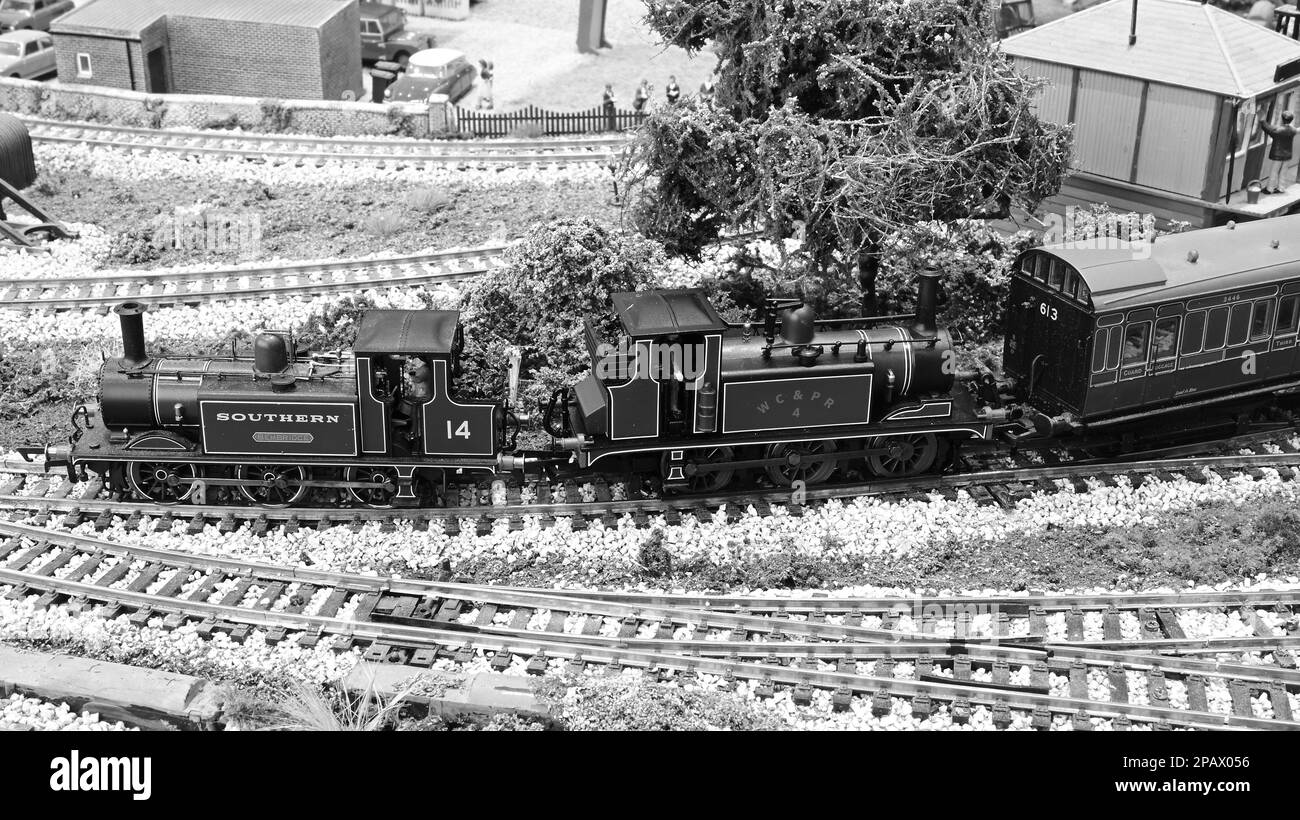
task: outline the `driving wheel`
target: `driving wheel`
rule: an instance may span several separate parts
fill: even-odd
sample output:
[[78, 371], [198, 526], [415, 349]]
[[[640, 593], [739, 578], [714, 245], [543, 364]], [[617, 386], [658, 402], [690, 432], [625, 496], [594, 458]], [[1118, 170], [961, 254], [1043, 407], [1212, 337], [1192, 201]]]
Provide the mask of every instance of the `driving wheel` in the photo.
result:
[[127, 465], [128, 480], [133, 490], [139, 497], [161, 504], [176, 504], [185, 500], [192, 494], [198, 473], [194, 465], [186, 463], [148, 462], [138, 462]]
[[899, 478], [913, 476], [929, 470], [935, 463], [939, 450], [937, 437], [931, 433], [918, 433], [874, 438], [868, 444], [869, 448], [882, 448], [887, 452], [868, 456], [867, 461], [872, 472], [879, 477], [890, 478]]
[[250, 502], [263, 506], [275, 508], [287, 507], [298, 501], [306, 494], [307, 489], [305, 485], [308, 475], [306, 468], [300, 466], [278, 465], [240, 465], [236, 471], [236, 479], [243, 481], [261, 482], [257, 484], [245, 484], [238, 487], [240, 494]]
[[835, 441], [826, 440], [822, 441], [780, 443], [769, 446], [766, 458], [781, 458], [784, 463], [768, 465], [765, 472], [773, 483], [779, 486], [792, 486], [795, 481], [802, 481], [806, 485], [818, 484], [829, 478], [836, 468], [837, 462], [832, 454], [838, 449]]

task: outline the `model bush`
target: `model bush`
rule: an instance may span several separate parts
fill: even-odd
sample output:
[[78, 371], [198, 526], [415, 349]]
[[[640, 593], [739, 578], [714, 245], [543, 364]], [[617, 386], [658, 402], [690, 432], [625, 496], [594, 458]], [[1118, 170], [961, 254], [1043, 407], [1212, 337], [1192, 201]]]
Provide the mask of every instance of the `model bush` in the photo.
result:
[[582, 316], [589, 316], [606, 339], [613, 340], [619, 325], [612, 315], [611, 294], [645, 289], [665, 263], [663, 251], [656, 243], [585, 220], [535, 228], [507, 252], [504, 265], [472, 281], [461, 309], [466, 341], [460, 386], [471, 393], [494, 397], [504, 395], [507, 383], [508, 349], [514, 345], [524, 349], [523, 377], [528, 380], [521, 397], [526, 411], [547, 399], [555, 388], [570, 384], [591, 365], [583, 336]]
[[684, 731], [732, 730], [741, 731], [778, 730], [788, 727], [777, 715], [736, 694], [714, 691], [704, 691], [654, 683], [632, 676], [601, 678], [590, 676], [576, 676], [568, 680], [551, 678], [543, 679], [537, 686], [539, 697], [551, 703], [551, 712], [559, 725], [568, 730], [625, 731]]

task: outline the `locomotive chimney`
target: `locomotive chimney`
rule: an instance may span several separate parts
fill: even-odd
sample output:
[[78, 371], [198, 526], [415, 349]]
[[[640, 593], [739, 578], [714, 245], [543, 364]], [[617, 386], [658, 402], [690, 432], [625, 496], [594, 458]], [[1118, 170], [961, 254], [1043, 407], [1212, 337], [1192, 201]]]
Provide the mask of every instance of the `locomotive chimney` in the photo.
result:
[[937, 331], [936, 318], [936, 309], [939, 274], [938, 270], [932, 267], [928, 267], [919, 274], [918, 281], [918, 294], [914, 329], [917, 334], [926, 337], [933, 337]]
[[143, 316], [147, 306], [137, 302], [123, 302], [112, 309], [119, 317], [123, 342], [123, 354], [121, 361], [130, 368], [138, 368], [147, 363], [143, 325]]

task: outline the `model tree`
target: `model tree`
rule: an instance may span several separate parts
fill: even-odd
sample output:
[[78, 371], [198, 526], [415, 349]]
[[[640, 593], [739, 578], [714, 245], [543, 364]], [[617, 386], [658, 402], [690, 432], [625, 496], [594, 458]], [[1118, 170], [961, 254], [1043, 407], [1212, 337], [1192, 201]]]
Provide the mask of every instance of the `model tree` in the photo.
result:
[[641, 232], [664, 243], [670, 252], [693, 257], [724, 230], [758, 225], [772, 240], [803, 233], [803, 252], [787, 264], [792, 278], [825, 290], [844, 286], [856, 274], [864, 311], [876, 308], [875, 279], [885, 238], [925, 221], [1005, 217], [1013, 204], [1030, 208], [1057, 191], [1068, 162], [1068, 131], [1037, 119], [1030, 103], [1037, 85], [1017, 73], [995, 44], [990, 3], [970, 0], [647, 0], [649, 24], [668, 42], [696, 53], [708, 47], [718, 54], [716, 93], [712, 105], [693, 98], [652, 113], [626, 158], [623, 173], [634, 194], [632, 216]]

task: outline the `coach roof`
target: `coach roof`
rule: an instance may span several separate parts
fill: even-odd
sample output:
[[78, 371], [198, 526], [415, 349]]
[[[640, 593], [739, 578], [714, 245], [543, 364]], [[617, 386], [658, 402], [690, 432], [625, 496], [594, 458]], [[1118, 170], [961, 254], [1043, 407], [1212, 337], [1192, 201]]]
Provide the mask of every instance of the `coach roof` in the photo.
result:
[[[1300, 277], [1300, 214], [1161, 236], [1153, 242], [1141, 241], [1129, 243], [1099, 240], [1048, 245], [1039, 249], [1074, 267], [1088, 286], [1096, 313], [1197, 296], [1206, 293], [1240, 289]], [[1104, 249], [1093, 246], [1098, 241], [1109, 244]]]

